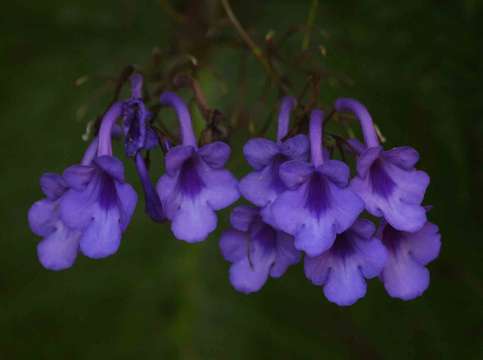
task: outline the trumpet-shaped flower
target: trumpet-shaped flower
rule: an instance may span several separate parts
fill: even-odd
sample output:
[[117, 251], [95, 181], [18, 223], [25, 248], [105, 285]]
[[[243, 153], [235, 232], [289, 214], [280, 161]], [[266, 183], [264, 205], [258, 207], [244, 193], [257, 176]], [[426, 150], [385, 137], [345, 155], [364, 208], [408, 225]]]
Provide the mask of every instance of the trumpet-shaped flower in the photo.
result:
[[40, 180], [41, 188], [45, 198], [34, 203], [30, 209], [28, 214], [28, 218], [31, 229], [35, 234], [43, 238], [41, 242], [37, 245], [37, 254], [40, 262], [46, 269], [53, 270], [63, 270], [71, 267], [75, 262], [77, 255], [79, 246], [80, 232], [70, 228], [60, 219], [59, 208], [59, 201], [68, 189], [68, 187], [61, 175], [52, 173], [45, 173]]
[[388, 260], [380, 276], [380, 278], [390, 296], [406, 300], [411, 300], [421, 295], [428, 288], [430, 279], [429, 272], [426, 265], [437, 257], [440, 251], [441, 243], [438, 226], [427, 221], [420, 230], [412, 233], [400, 231], [396, 229], [389, 224], [382, 224], [379, 230], [379, 234], [388, 253]]
[[118, 102], [111, 107], [104, 117], [101, 125], [96, 156], [91, 162], [85, 162], [70, 167], [64, 171], [63, 178], [69, 188], [60, 201], [60, 216], [63, 222], [70, 228], [81, 232], [79, 243], [81, 251], [87, 256], [93, 258], [101, 258], [114, 254], [119, 248], [122, 233], [126, 228], [134, 211], [137, 200], [137, 196], [133, 188], [124, 181], [124, 168], [122, 162], [112, 155], [111, 140], [111, 130], [116, 119], [121, 115], [122, 103]]
[[306, 136], [301, 134], [285, 140], [282, 139], [287, 135], [290, 113], [295, 105], [295, 99], [292, 97], [285, 97], [282, 101], [279, 115], [277, 140], [276, 142], [262, 138], [257, 138], [249, 140], [244, 146], [243, 151], [245, 158], [254, 170], [240, 180], [239, 188], [241, 195], [258, 207], [262, 208], [262, 214], [266, 223], [275, 224], [269, 207], [278, 196], [287, 189], [284, 183], [280, 178], [279, 169], [282, 164], [291, 160], [299, 160], [304, 161], [308, 160], [309, 146], [308, 140]]
[[361, 197], [368, 212], [376, 217], [383, 217], [394, 227], [399, 230], [413, 232], [419, 230], [426, 222], [426, 211], [421, 204], [426, 190], [429, 184], [429, 177], [425, 172], [414, 169], [419, 157], [417, 151], [409, 147], [397, 147], [385, 152], [379, 144], [371, 117], [364, 106], [355, 100], [347, 99], [338, 99], [335, 104], [336, 111], [352, 111], [361, 122], [366, 144], [366, 148], [359, 154], [357, 162], [357, 175], [351, 182], [351, 189]]
[[165, 158], [165, 168], [166, 174], [161, 177], [157, 184], [157, 190], [167, 217], [172, 222], [171, 228], [176, 238], [189, 242], [198, 242], [203, 240], [217, 227], [217, 219], [215, 211], [229, 206], [239, 198], [238, 183], [236, 179], [224, 166], [230, 155], [231, 149], [225, 142], [213, 142], [198, 149], [191, 125], [191, 119], [187, 107], [175, 93], [165, 92], [160, 99], [162, 105], [168, 105], [175, 108], [181, 125], [183, 144], [170, 149]]
[[295, 247], [306, 252], [310, 257], [319, 255], [331, 247], [337, 235], [348, 229], [354, 222], [362, 211], [364, 206], [360, 198], [348, 188], [349, 178], [349, 167], [340, 161], [324, 159], [322, 152], [322, 123], [323, 113], [318, 110], [314, 110], [311, 115], [310, 130], [310, 139], [312, 158], [312, 163], [294, 160], [287, 162], [280, 166], [280, 177], [288, 189], [277, 198], [271, 207], [272, 214], [279, 229], [295, 236]]
[[323, 286], [325, 295], [328, 300], [342, 306], [351, 305], [366, 294], [366, 279], [377, 277], [381, 272], [386, 262], [387, 256], [386, 250], [379, 239], [374, 237], [375, 227], [371, 221], [358, 219], [349, 229], [338, 235], [332, 247], [327, 251], [316, 257], [305, 257], [304, 265], [306, 277], [316, 285]]
[[244, 293], [251, 293], [260, 290], [270, 276], [276, 278], [281, 277], [286, 271], [289, 266], [298, 263], [302, 254], [294, 248], [293, 237], [281, 231], [275, 229], [263, 221], [258, 208], [248, 206], [238, 206], [233, 211], [231, 217], [232, 228], [223, 232], [220, 241], [220, 249], [225, 259], [232, 263], [230, 270], [230, 281], [235, 289]]

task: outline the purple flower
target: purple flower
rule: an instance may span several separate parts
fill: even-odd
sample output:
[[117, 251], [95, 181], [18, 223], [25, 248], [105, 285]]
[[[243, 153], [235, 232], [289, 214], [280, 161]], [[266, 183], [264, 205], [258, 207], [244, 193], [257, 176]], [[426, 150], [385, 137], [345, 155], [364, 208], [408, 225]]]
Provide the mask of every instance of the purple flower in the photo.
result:
[[390, 296], [406, 300], [411, 300], [421, 295], [428, 288], [430, 279], [429, 272], [425, 266], [432, 261], [438, 256], [441, 246], [440, 235], [438, 226], [427, 221], [424, 226], [416, 232], [410, 233], [397, 230], [389, 224], [382, 223], [379, 231], [382, 241], [388, 252], [388, 260], [380, 276], [380, 278]]
[[143, 79], [140, 74], [135, 74], [131, 76], [131, 87], [132, 95], [130, 99], [124, 102], [123, 109], [123, 130], [125, 137], [125, 151], [127, 156], [134, 157], [139, 151], [152, 149], [158, 145], [158, 139], [156, 134], [149, 123], [152, 115], [145, 105], [141, 93]]
[[142, 150], [150, 150], [159, 145], [157, 136], [150, 124], [151, 114], [146, 107], [142, 99], [142, 91], [143, 79], [141, 75], [137, 73], [131, 76], [131, 98], [124, 103], [123, 110], [124, 117], [123, 126], [125, 137], [125, 151], [128, 156], [135, 158], [136, 169], [142, 185], [145, 197], [145, 211], [154, 222], [163, 222], [165, 217], [161, 202], [153, 184], [150, 178], [149, 172], [145, 160], [141, 154]]
[[68, 187], [61, 175], [51, 173], [47, 173], [41, 176], [40, 182], [41, 188], [46, 197], [43, 199], [33, 204], [28, 213], [28, 218], [31, 230], [37, 235], [44, 238], [37, 246], [37, 254], [40, 262], [46, 269], [55, 270], [55, 271], [70, 268], [74, 263], [78, 253], [79, 241], [81, 233], [66, 226], [60, 218], [59, 209], [59, 202], [63, 195], [67, 191]]
[[231, 217], [231, 223], [233, 227], [223, 232], [220, 241], [220, 248], [224, 258], [232, 264], [230, 268], [230, 281], [235, 289], [244, 293], [251, 293], [260, 290], [270, 276], [276, 278], [281, 277], [290, 265], [300, 262], [301, 254], [293, 246], [293, 237], [281, 231], [275, 229], [263, 221], [260, 215], [259, 209], [248, 206], [238, 206], [233, 211]]
[[63, 178], [69, 188], [60, 200], [60, 217], [66, 226], [82, 233], [79, 241], [80, 249], [84, 255], [93, 258], [102, 258], [114, 254], [119, 248], [122, 233], [126, 228], [134, 211], [137, 200], [137, 196], [134, 190], [124, 179], [124, 168], [122, 162], [112, 155], [111, 140], [111, 130], [116, 119], [121, 115], [122, 103], [118, 102], [111, 107], [103, 118], [99, 134], [99, 141], [96, 156], [93, 160], [88, 162], [84, 161], [79, 165], [72, 166], [64, 171]]
[[349, 168], [342, 162], [335, 160], [324, 160], [322, 152], [322, 124], [323, 114], [319, 109], [311, 112], [310, 131], [310, 139], [312, 158], [312, 164], [297, 160], [287, 162], [280, 166], [280, 177], [288, 189], [279, 196], [271, 206], [272, 214], [279, 229], [295, 236], [295, 247], [311, 256], [319, 255], [331, 247], [337, 234], [344, 232], [352, 225], [362, 211], [364, 206], [360, 198], [348, 188], [349, 178]]
[[421, 205], [426, 189], [429, 184], [429, 177], [425, 172], [416, 170], [415, 165], [419, 159], [417, 151], [409, 147], [397, 147], [385, 152], [379, 144], [371, 118], [365, 107], [357, 101], [349, 99], [339, 99], [334, 103], [337, 111], [353, 111], [361, 123], [367, 147], [359, 155], [357, 162], [357, 176], [351, 181], [351, 189], [361, 197], [368, 212], [374, 216], [383, 217], [394, 227], [399, 230], [413, 232], [419, 230], [427, 221], [425, 208]]
[[324, 287], [324, 293], [328, 300], [342, 306], [352, 305], [366, 294], [366, 279], [370, 279], [379, 275], [383, 269], [387, 258], [386, 250], [379, 239], [374, 237], [375, 227], [371, 221], [359, 219], [346, 231], [338, 235], [332, 247], [327, 251], [316, 257], [305, 257], [304, 266], [306, 276], [313, 284]]
[[187, 107], [175, 93], [166, 92], [161, 95], [160, 101], [162, 105], [168, 105], [174, 107], [180, 121], [183, 144], [170, 149], [165, 158], [165, 168], [166, 174], [161, 177], [157, 184], [157, 190], [167, 217], [172, 221], [171, 228], [176, 238], [189, 242], [198, 242], [203, 240], [217, 227], [217, 218], [215, 212], [230, 205], [239, 198], [236, 179], [224, 166], [230, 155], [230, 147], [224, 142], [215, 142], [198, 148], [191, 125], [191, 119]]
[[303, 161], [308, 160], [309, 144], [306, 135], [298, 135], [282, 142], [288, 131], [288, 125], [290, 112], [295, 105], [295, 99], [291, 97], [285, 97], [282, 102], [279, 118], [279, 125], [277, 139], [277, 143], [263, 138], [250, 139], [244, 146], [243, 151], [246, 159], [255, 171], [250, 173], [241, 179], [239, 186], [240, 192], [245, 198], [262, 209], [262, 215], [267, 223], [274, 224], [269, 207], [278, 196], [287, 189], [279, 174], [279, 169], [282, 164], [290, 160], [299, 160]]

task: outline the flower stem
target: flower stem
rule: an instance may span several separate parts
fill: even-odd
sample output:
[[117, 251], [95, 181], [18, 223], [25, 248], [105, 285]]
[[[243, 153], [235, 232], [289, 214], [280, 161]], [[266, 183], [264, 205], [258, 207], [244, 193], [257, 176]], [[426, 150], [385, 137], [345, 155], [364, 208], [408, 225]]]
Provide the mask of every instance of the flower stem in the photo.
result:
[[310, 44], [311, 31], [316, 15], [318, 7], [318, 0], [312, 0], [307, 19], [305, 33], [302, 44], [302, 51], [303, 51], [307, 50]]
[[246, 44], [260, 63], [264, 68], [272, 80], [287, 94], [288, 90], [286, 86], [282, 81], [280, 77], [270, 64], [270, 62], [265, 58], [261, 49], [251, 38], [242, 26], [235, 15], [232, 9], [228, 0], [221, 0], [222, 5], [230, 21], [239, 34], [242, 39]]

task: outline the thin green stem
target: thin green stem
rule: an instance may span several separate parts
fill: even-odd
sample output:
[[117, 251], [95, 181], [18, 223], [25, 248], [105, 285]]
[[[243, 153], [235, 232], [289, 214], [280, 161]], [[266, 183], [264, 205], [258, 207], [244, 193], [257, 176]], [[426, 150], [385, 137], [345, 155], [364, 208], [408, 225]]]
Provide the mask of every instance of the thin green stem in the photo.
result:
[[318, 7], [318, 0], [312, 0], [307, 19], [305, 33], [302, 44], [302, 50], [304, 51], [308, 49], [310, 44], [311, 31], [314, 23]]
[[280, 77], [273, 68], [268, 60], [264, 56], [263, 52], [259, 46], [253, 40], [242, 26], [234, 13], [228, 0], [221, 0], [222, 5], [230, 21], [242, 39], [257, 59], [262, 65], [270, 77], [283, 91], [287, 93], [288, 91], [287, 87], [282, 81]]

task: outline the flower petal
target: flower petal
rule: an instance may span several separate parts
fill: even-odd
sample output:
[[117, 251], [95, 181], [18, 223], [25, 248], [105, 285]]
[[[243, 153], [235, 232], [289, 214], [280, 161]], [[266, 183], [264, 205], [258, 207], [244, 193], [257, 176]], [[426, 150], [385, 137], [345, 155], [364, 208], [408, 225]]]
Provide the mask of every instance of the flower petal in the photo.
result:
[[156, 133], [150, 125], [148, 125], [146, 129], [146, 138], [144, 148], [147, 150], [153, 149], [159, 145], [159, 139]]
[[301, 187], [298, 189], [284, 192], [274, 202], [270, 208], [273, 217], [275, 221], [276, 228], [292, 235], [296, 233], [300, 226], [310, 215], [304, 207], [304, 194], [305, 188]]
[[120, 245], [121, 237], [120, 214], [119, 208], [115, 206], [106, 209], [95, 206], [92, 215], [92, 219], [83, 232], [80, 241], [80, 248], [83, 254], [90, 258], [97, 259], [106, 257], [116, 253]]
[[[258, 171], [254, 171], [248, 174], [239, 181], [239, 189], [244, 198], [245, 198], [252, 203], [260, 207], [264, 207], [273, 201], [279, 193], [279, 188], [273, 183], [277, 181], [273, 177], [278, 175], [273, 173], [272, 165], [269, 165]], [[284, 190], [285, 189], [285, 185], [281, 182]]]
[[340, 161], [336, 160], [329, 160], [324, 162], [324, 164], [320, 168], [320, 172], [328, 177], [332, 182], [336, 184], [340, 187], [346, 187], [349, 181], [350, 173], [349, 167], [344, 163]]
[[407, 171], [395, 166], [390, 165], [385, 167], [388, 174], [395, 181], [398, 186], [400, 193], [398, 194], [401, 201], [412, 204], [416, 204], [419, 205], [423, 201], [425, 193], [430, 181], [428, 174], [423, 171], [413, 170]]
[[364, 238], [372, 238], [376, 231], [375, 225], [370, 221], [366, 219], [357, 219], [351, 227], [352, 232], [353, 231], [358, 235]]
[[437, 258], [439, 254], [441, 246], [441, 237], [438, 226], [429, 222], [427, 222], [422, 229], [414, 233], [407, 233], [405, 238], [407, 243], [407, 247], [416, 261], [423, 265], [425, 265]]
[[305, 258], [305, 274], [315, 285], [324, 285], [324, 293], [329, 300], [343, 306], [352, 304], [365, 295], [366, 289], [365, 277], [369, 279], [378, 276], [382, 271], [386, 262], [387, 256], [386, 250], [379, 239], [372, 237], [375, 229], [371, 222], [366, 220], [358, 220], [346, 231], [337, 235], [333, 246], [327, 251], [318, 256]]
[[226, 143], [219, 141], [205, 145], [198, 150], [199, 154], [202, 158], [209, 166], [213, 168], [218, 169], [222, 168], [230, 157], [231, 149]]
[[244, 258], [244, 259], [240, 261], [233, 264], [230, 268], [230, 281], [234, 288], [238, 291], [247, 294], [255, 292], [260, 290], [268, 279], [269, 268], [265, 268], [254, 270], [250, 264], [248, 258]]
[[160, 199], [167, 218], [171, 220], [174, 216], [179, 206], [179, 202], [180, 202], [182, 198], [181, 194], [177, 190], [177, 177], [174, 177], [166, 175], [162, 175], [159, 179], [156, 185], [156, 190]]
[[309, 157], [310, 145], [307, 136], [302, 134], [299, 134], [284, 141], [280, 146], [280, 152], [289, 158], [289, 159], [294, 160], [307, 161]]
[[84, 190], [87, 185], [92, 179], [95, 174], [96, 170], [93, 166], [81, 165], [73, 165], [64, 170], [63, 177], [68, 186], [76, 190], [80, 191]]
[[415, 261], [409, 253], [405, 252], [401, 252], [398, 256], [389, 256], [387, 263], [381, 275], [381, 279], [384, 284], [386, 290], [391, 297], [399, 298], [405, 300], [411, 300], [421, 295], [428, 288], [430, 279], [429, 272], [424, 266]]
[[295, 246], [298, 250], [302, 250], [310, 256], [317, 256], [330, 248], [334, 241], [336, 236], [335, 223], [329, 219], [323, 218], [318, 221], [308, 218], [299, 228], [294, 234], [295, 240]]
[[241, 260], [246, 257], [247, 253], [247, 249], [249, 238], [248, 233], [233, 229], [228, 229], [223, 232], [221, 236], [219, 246], [224, 259], [233, 263]]
[[214, 210], [219, 210], [227, 207], [239, 199], [240, 195], [238, 188], [238, 181], [229, 170], [216, 170], [211, 168], [205, 164], [201, 164], [199, 171], [200, 175], [204, 182], [205, 186], [202, 191], [201, 196], [209, 205]]
[[371, 279], [381, 274], [387, 261], [387, 251], [378, 238], [361, 238], [356, 239], [355, 243], [358, 251], [354, 257], [358, 265], [361, 272], [366, 279]]
[[43, 192], [49, 200], [57, 200], [61, 196], [62, 196], [67, 189], [67, 185], [61, 175], [54, 173], [46, 173], [41, 176], [40, 181], [40, 186]]
[[418, 297], [426, 290], [429, 285], [429, 272], [424, 266], [435, 258], [439, 254], [440, 246], [440, 236], [438, 227], [431, 223], [426, 223], [421, 230], [414, 233], [399, 231], [388, 224], [382, 227], [382, 231], [383, 241], [388, 250], [388, 260], [384, 269], [380, 277], [383, 282], [388, 293], [393, 297], [409, 300]]
[[324, 289], [324, 293], [328, 300], [335, 303], [340, 306], [348, 306], [353, 304], [366, 294], [366, 283], [358, 267], [354, 264], [341, 259], [338, 261], [333, 261], [331, 265], [332, 269], [329, 274]]
[[289, 266], [296, 264], [300, 261], [302, 253], [296, 249], [294, 245], [294, 238], [291, 236], [281, 231], [277, 231], [276, 238], [276, 256], [275, 261], [270, 271], [270, 275], [275, 278], [281, 277], [286, 271]]
[[411, 170], [419, 160], [419, 155], [417, 151], [413, 148], [408, 146], [404, 146], [402, 147], [396, 147], [390, 150], [383, 152], [383, 157], [385, 158], [394, 164], [403, 168], [407, 170]]
[[365, 178], [370, 168], [374, 162], [378, 159], [381, 154], [383, 150], [381, 146], [376, 147], [367, 148], [367, 149], [361, 153], [357, 161], [357, 171], [360, 178]]
[[68, 190], [60, 200], [60, 216], [63, 222], [69, 227], [75, 229], [81, 229], [88, 225], [92, 219], [92, 215], [99, 195], [99, 179], [93, 179], [83, 191], [77, 191], [73, 189]]
[[369, 213], [375, 216], [383, 216], [394, 227], [400, 230], [412, 232], [419, 230], [426, 223], [426, 210], [421, 205], [426, 189], [429, 183], [429, 178], [425, 172], [413, 170], [407, 171], [386, 161], [383, 164], [383, 169], [392, 183], [390, 193], [389, 191], [378, 193], [371, 182], [371, 173], [365, 178], [356, 177], [352, 179], [350, 187], [355, 192], [362, 198]]
[[126, 183], [121, 183], [116, 181], [114, 182], [116, 189], [117, 195], [119, 200], [120, 212], [120, 224], [123, 232], [127, 227], [135, 210], [137, 202], [137, 195], [135, 191], [131, 185]]
[[331, 270], [331, 254], [328, 252], [327, 252], [315, 257], [305, 256], [304, 261], [304, 272], [306, 277], [315, 285], [320, 286], [325, 284], [328, 278], [329, 274]]
[[30, 227], [33, 233], [39, 236], [46, 236], [55, 230], [55, 225], [58, 219], [57, 209], [58, 203], [47, 199], [42, 199], [42, 200], [35, 202], [29, 210], [28, 215], [28, 219]]
[[167, 174], [174, 177], [186, 160], [187, 160], [192, 156], [195, 150], [192, 146], [186, 146], [181, 145], [173, 147], [169, 150], [165, 157], [165, 169]]
[[289, 190], [280, 195], [271, 207], [272, 213], [275, 219], [276, 224], [279, 229], [288, 233], [295, 237], [295, 247], [300, 250], [304, 251], [311, 256], [317, 256], [329, 248], [333, 244], [336, 234], [344, 231], [352, 225], [364, 208], [362, 201], [349, 188], [341, 189], [325, 178], [328, 189], [326, 195], [328, 199], [313, 199], [310, 201], [327, 201], [326, 208], [321, 214], [316, 214], [308, 209], [307, 204], [307, 196], [314, 196], [308, 190], [311, 185], [307, 182], [295, 190]]
[[216, 229], [217, 223], [217, 218], [214, 212], [206, 203], [202, 203], [199, 199], [187, 199], [182, 200], [172, 220], [171, 228], [176, 238], [191, 243], [199, 242], [205, 240], [210, 233]]
[[248, 162], [255, 170], [259, 170], [270, 163], [271, 159], [277, 154], [279, 153], [279, 149], [276, 143], [272, 141], [262, 138], [250, 139], [244, 146], [243, 151], [245, 157]]
[[124, 182], [124, 167], [121, 161], [115, 157], [111, 156], [104, 155], [98, 157], [94, 159], [94, 163], [102, 170], [118, 181]]
[[243, 231], [248, 231], [251, 225], [259, 214], [258, 209], [251, 206], [241, 205], [234, 208], [231, 214], [230, 221], [233, 227], [238, 230]]
[[245, 249], [245, 257], [231, 266], [230, 271], [230, 280], [233, 286], [240, 292], [249, 293], [257, 291], [262, 287], [268, 278], [269, 272], [272, 266], [276, 256], [275, 247], [275, 233], [272, 228], [260, 221], [252, 230], [249, 240]]
[[320, 254], [331, 246], [335, 237], [335, 225], [332, 219], [324, 216], [319, 219], [307, 210], [305, 206], [305, 196], [307, 184], [305, 184], [295, 191], [287, 191], [278, 197], [271, 207], [277, 228], [295, 237], [295, 248], [304, 251], [311, 256], [315, 256]]
[[303, 183], [307, 181], [310, 176], [313, 172], [313, 167], [309, 163], [301, 161], [296, 160], [292, 160], [284, 163], [280, 167], [279, 173], [282, 180], [289, 189], [295, 189]]
[[37, 252], [40, 263], [47, 269], [55, 271], [62, 270], [69, 268], [74, 264], [77, 256], [79, 245], [80, 232], [71, 230], [69, 229], [59, 221], [56, 226], [56, 230], [51, 233], [40, 242], [37, 247]]

